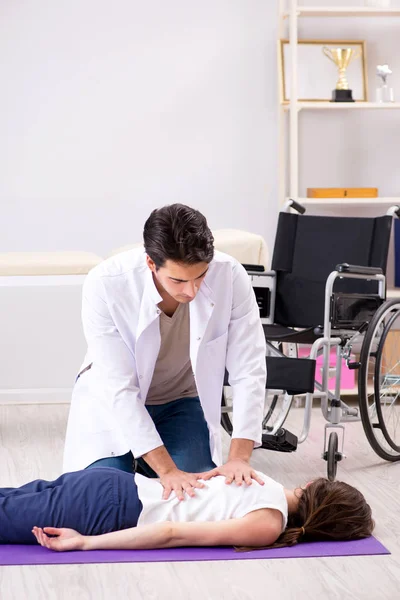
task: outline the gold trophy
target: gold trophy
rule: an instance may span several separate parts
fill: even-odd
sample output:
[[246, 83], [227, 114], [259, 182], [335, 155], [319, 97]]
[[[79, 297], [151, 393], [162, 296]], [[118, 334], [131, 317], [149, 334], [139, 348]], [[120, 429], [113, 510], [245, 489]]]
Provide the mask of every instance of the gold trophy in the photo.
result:
[[339, 75], [335, 90], [332, 93], [332, 102], [354, 102], [352, 95], [352, 91], [349, 87], [346, 75], [346, 69], [352, 61], [360, 57], [361, 53], [361, 49], [357, 51], [352, 48], [330, 48], [325, 46], [321, 49], [327, 57], [334, 62], [338, 69]]

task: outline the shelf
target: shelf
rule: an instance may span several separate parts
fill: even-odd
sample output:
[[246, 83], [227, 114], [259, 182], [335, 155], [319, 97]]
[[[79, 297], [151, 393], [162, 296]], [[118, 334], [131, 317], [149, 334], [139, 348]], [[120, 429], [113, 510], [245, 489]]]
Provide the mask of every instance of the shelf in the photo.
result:
[[[359, 102], [340, 102], [318, 101], [297, 101], [297, 109], [301, 110], [362, 110], [373, 109], [377, 110], [400, 109], [400, 102], [385, 103], [367, 102], [357, 101]], [[282, 105], [285, 111], [290, 111], [290, 103], [284, 103]]]
[[[298, 7], [297, 14], [300, 17], [376, 17], [380, 16], [385, 17], [393, 17], [400, 16], [400, 9], [398, 8], [361, 7]], [[283, 14], [283, 18], [288, 18], [291, 12], [285, 11]]]
[[386, 295], [387, 299], [400, 298], [400, 288], [388, 288], [387, 291]]
[[391, 206], [396, 204], [400, 205], [400, 197], [378, 197], [376, 198], [298, 198], [297, 200], [300, 204], [307, 205], [329, 206], [338, 205], [356, 205], [360, 206], [367, 205], [374, 205], [378, 206], [380, 205]]

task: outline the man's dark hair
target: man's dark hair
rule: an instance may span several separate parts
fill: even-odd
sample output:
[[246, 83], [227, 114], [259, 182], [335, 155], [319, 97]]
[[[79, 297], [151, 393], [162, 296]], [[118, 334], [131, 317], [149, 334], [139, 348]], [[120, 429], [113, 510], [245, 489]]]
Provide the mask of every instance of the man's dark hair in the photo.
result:
[[207, 224], [206, 218], [197, 210], [183, 204], [172, 204], [152, 211], [144, 226], [143, 236], [146, 253], [154, 262], [157, 268], [163, 267], [166, 261], [169, 260], [190, 265], [201, 262], [210, 263], [214, 255], [213, 236]]

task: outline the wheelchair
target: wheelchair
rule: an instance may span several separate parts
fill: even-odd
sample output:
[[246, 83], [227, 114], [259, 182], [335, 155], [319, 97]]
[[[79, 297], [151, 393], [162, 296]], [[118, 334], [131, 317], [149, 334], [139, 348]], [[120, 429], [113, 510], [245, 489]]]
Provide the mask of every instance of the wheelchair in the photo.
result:
[[[292, 453], [308, 437], [314, 398], [320, 398], [325, 424], [322, 458], [327, 462], [327, 473], [329, 480], [335, 480], [338, 464], [344, 457], [345, 422], [361, 421], [368, 441], [375, 452], [386, 461], [400, 460], [400, 372], [400, 298], [386, 300], [386, 266], [393, 217], [400, 217], [400, 206], [393, 206], [384, 216], [375, 218], [307, 216], [305, 208], [295, 201], [289, 200], [280, 214], [273, 254], [271, 271], [266, 272], [262, 266], [244, 265], [250, 277], [259, 308], [267, 346], [267, 379], [263, 421], [262, 448]], [[342, 360], [350, 370], [358, 370], [358, 406], [349, 406], [341, 397]], [[283, 427], [296, 396], [305, 397], [304, 423], [300, 435], [296, 436]], [[226, 371], [221, 404], [221, 425], [228, 434], [232, 433], [232, 400], [229, 385], [229, 375]], [[330, 390], [329, 379], [331, 375], [330, 357], [332, 349], [336, 356], [335, 381], [334, 389]], [[307, 344], [310, 348], [308, 357], [299, 358], [299, 346]], [[316, 360], [322, 358], [321, 379], [316, 381]]]

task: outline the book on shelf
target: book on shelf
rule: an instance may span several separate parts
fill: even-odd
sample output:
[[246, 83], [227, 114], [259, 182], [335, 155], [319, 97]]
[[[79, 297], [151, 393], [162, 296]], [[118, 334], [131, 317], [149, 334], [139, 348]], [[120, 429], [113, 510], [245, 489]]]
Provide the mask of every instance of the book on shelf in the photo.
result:
[[378, 188], [307, 188], [307, 198], [312, 198], [374, 198], [378, 197]]

